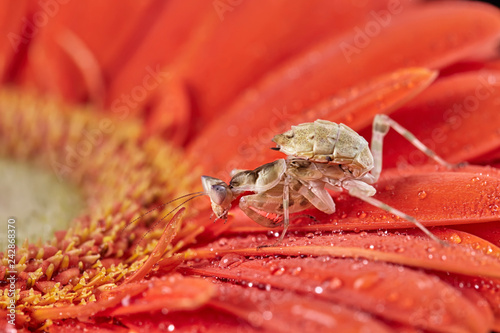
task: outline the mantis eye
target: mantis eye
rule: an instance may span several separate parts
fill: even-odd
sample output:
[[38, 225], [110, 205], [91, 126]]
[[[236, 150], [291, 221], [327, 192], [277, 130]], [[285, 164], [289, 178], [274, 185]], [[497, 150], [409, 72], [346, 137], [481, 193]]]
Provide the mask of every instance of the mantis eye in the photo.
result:
[[225, 187], [221, 185], [213, 185], [212, 184], [211, 189], [210, 197], [213, 202], [219, 205], [221, 205], [224, 201], [227, 195], [227, 191]]

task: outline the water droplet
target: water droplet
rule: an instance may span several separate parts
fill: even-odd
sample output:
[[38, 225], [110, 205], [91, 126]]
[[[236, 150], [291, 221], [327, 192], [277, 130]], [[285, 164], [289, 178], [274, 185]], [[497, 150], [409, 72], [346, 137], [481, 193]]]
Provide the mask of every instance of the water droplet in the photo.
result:
[[314, 291], [316, 294], [320, 294], [323, 293], [323, 288], [319, 286], [315, 287]]
[[367, 289], [371, 287], [375, 284], [380, 280], [380, 278], [378, 274], [374, 272], [372, 272], [359, 277], [354, 281], [353, 286], [356, 289]]
[[308, 233], [304, 236], [308, 238], [313, 238], [314, 236], [315, 235], [311, 232]]
[[251, 325], [255, 327], [259, 327], [262, 325], [263, 321], [263, 316], [261, 313], [257, 312], [250, 312], [247, 318]]
[[121, 302], [122, 306], [126, 306], [125, 307], [130, 305], [130, 297], [131, 299], [130, 295], [128, 295], [124, 297]]
[[285, 268], [283, 267], [276, 267], [276, 266], [271, 268], [271, 274], [273, 275], [280, 276], [284, 274], [285, 272]]
[[417, 195], [419, 199], [425, 199], [427, 195], [428, 194], [424, 191], [419, 191]]
[[331, 279], [328, 285], [329, 288], [333, 289], [337, 289], [341, 287], [342, 285], [343, 284], [341, 279], [337, 277], [335, 277]]
[[397, 300], [398, 300], [399, 296], [400, 295], [396, 292], [392, 292], [388, 294], [387, 299], [388, 301], [393, 302]]
[[273, 316], [272, 312], [270, 311], [264, 311], [262, 315], [263, 319], [266, 320], [271, 320]]
[[296, 267], [294, 268], [293, 268], [290, 270], [290, 274], [294, 276], [295, 276], [299, 275], [302, 270], [302, 268], [300, 267]]
[[219, 267], [222, 268], [228, 268], [228, 267], [242, 263], [244, 261], [244, 257], [240, 255], [231, 253], [223, 256], [219, 262]]
[[172, 324], [171, 323], [168, 327], [168, 331], [171, 332], [175, 330], [175, 326]]
[[163, 286], [161, 289], [161, 293], [164, 294], [168, 294], [172, 293], [172, 289], [171, 288], [167, 286]]
[[393, 185], [387, 185], [385, 188], [386, 191], [391, 191], [395, 189], [395, 186]]
[[366, 218], [367, 214], [363, 211], [359, 211], [357, 214], [358, 217], [362, 219]]
[[461, 237], [457, 234], [454, 234], [449, 237], [449, 239], [450, 241], [456, 244], [460, 244], [462, 241]]
[[491, 211], [494, 213], [498, 211], [499, 210], [499, 206], [496, 204], [492, 204], [490, 207]]

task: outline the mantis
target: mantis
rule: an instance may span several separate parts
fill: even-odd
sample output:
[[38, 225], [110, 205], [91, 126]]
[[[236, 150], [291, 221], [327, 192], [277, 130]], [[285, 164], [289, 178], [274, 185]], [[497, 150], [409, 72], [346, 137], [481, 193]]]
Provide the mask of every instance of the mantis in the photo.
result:
[[[376, 190], [372, 185], [379, 179], [382, 169], [383, 140], [390, 128], [399, 133], [418, 149], [441, 165], [451, 169], [456, 166], [446, 162], [398, 123], [386, 115], [379, 114], [374, 117], [371, 148], [365, 139], [346, 125], [323, 120], [319, 120], [294, 126], [287, 132], [277, 135], [271, 140], [278, 145], [273, 149], [283, 152], [287, 157], [263, 165], [253, 170], [232, 170], [230, 183], [208, 176], [201, 176], [204, 193], [210, 197], [212, 209], [218, 219], [226, 219], [233, 202], [239, 198], [239, 208], [254, 221], [263, 226], [272, 228], [283, 225], [283, 230], [275, 245], [282, 242], [289, 226], [291, 214], [313, 207], [327, 214], [335, 213], [335, 204], [328, 190], [341, 192], [346, 191], [353, 196], [412, 223], [432, 239], [439, 243], [446, 245], [413, 217], [374, 198]], [[268, 218], [269, 213], [280, 215], [282, 219]]]

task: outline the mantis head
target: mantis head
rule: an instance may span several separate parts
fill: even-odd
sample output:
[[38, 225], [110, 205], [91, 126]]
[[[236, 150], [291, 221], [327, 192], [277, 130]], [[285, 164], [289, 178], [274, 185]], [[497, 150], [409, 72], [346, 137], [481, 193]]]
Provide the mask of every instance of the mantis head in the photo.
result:
[[203, 187], [205, 192], [209, 197], [211, 201], [211, 206], [213, 211], [218, 218], [227, 218], [227, 214], [231, 206], [234, 197], [232, 191], [226, 183], [219, 179], [207, 176], [202, 176], [201, 178]]

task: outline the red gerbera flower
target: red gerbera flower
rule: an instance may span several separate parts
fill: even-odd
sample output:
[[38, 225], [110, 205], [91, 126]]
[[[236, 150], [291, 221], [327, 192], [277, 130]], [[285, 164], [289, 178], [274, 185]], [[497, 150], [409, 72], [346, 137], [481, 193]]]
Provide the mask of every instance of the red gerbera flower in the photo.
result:
[[[367, 2], [322, 1], [316, 2], [275, 0], [264, 3], [219, 0], [202, 2], [168, 1], [86, 3], [51, 0], [37, 3], [4, 4], [2, 29], [7, 37], [0, 46], [0, 74], [6, 87], [0, 92], [0, 166], [7, 165], [31, 185], [12, 202], [25, 201], [21, 208], [42, 213], [21, 215], [15, 206], [5, 207], [18, 232], [17, 245], [4, 252], [0, 272], [1, 329], [18, 329], [56, 332], [73, 330], [128, 331], [398, 331], [475, 332], [500, 331], [500, 173], [497, 168], [500, 149], [498, 42], [500, 35], [500, 12], [489, 4], [460, 2], [371, 1]], [[322, 119], [344, 123], [368, 139], [374, 114], [389, 114], [450, 163], [468, 161], [470, 165], [452, 171], [436, 166], [398, 134], [388, 133], [384, 151], [384, 170], [377, 186], [376, 198], [415, 217], [451, 246], [443, 247], [413, 228], [412, 224], [342, 193], [335, 198], [337, 211], [330, 215], [308, 210], [314, 219], [295, 219], [281, 247], [256, 248], [274, 242], [278, 230], [262, 228], [237, 209], [231, 210], [228, 224], [211, 222], [208, 198], [189, 201], [186, 211], [164, 216], [175, 207], [173, 203], [135, 220], [158, 205], [201, 188], [198, 177], [203, 173], [227, 180], [233, 168], [250, 169], [283, 156], [269, 149], [272, 137], [294, 124]], [[75, 219], [55, 212], [43, 198], [66, 197], [80, 191], [84, 208]], [[70, 221], [42, 242], [20, 239], [23, 230]], [[58, 179], [73, 184], [79, 190], [55, 187]], [[55, 177], [32, 175], [32, 169], [47, 170]], [[7, 245], [9, 219], [2, 245]], [[69, 214], [71, 204], [60, 209]]]

